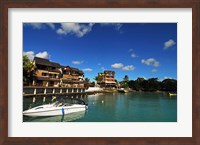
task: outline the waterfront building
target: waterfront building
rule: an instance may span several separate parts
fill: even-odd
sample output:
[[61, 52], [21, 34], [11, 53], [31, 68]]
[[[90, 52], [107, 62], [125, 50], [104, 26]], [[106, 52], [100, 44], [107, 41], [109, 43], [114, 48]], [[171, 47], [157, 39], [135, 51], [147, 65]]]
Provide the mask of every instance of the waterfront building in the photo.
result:
[[84, 73], [80, 70], [79, 69], [68, 66], [63, 66], [58, 63], [52, 62], [47, 59], [36, 57], [35, 57], [33, 61], [33, 63], [36, 67], [33, 77], [33, 86], [40, 86], [51, 87], [49, 86], [58, 87], [78, 87], [80, 88], [84, 87]]
[[98, 78], [97, 83], [102, 87], [116, 87], [115, 76], [115, 72], [114, 71], [106, 70], [105, 69], [104, 73], [98, 73]]
[[84, 82], [83, 84], [84, 79], [84, 75], [83, 71], [79, 70], [79, 69], [68, 66], [64, 67], [62, 67], [62, 71], [61, 75], [62, 74], [60, 79], [61, 81], [61, 86], [68, 87], [84, 87]]

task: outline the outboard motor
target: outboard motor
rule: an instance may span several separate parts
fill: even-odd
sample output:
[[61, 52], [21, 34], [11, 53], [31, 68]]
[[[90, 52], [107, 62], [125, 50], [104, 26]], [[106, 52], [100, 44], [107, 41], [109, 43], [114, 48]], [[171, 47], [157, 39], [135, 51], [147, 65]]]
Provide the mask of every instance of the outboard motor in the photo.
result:
[[85, 104], [85, 109], [88, 110], [88, 104]]
[[81, 104], [85, 105], [86, 110], [88, 110], [88, 104], [86, 103], [82, 100], [80, 100]]

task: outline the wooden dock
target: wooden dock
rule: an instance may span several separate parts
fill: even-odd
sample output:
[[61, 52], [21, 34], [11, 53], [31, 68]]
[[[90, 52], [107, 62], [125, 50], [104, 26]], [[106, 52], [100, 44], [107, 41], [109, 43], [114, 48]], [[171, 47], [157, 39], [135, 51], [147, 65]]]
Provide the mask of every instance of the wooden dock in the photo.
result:
[[24, 86], [23, 89], [23, 97], [36, 96], [56, 96], [54, 95], [58, 96], [65, 95], [82, 94], [85, 94], [85, 90], [87, 90], [85, 88], [81, 88], [75, 87], [77, 88], [61, 87], [50, 87], [34, 86]]

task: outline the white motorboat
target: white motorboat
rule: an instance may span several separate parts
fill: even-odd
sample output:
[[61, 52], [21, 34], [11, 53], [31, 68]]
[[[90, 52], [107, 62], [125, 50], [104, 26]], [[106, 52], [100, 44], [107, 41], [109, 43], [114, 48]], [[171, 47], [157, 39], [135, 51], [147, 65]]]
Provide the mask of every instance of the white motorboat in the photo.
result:
[[85, 89], [86, 94], [88, 92], [94, 92], [92, 93], [96, 92], [100, 92], [104, 90], [103, 89], [99, 87], [89, 87], [86, 91]]
[[30, 109], [23, 112], [23, 115], [28, 116], [34, 117], [41, 116], [49, 116], [64, 115], [76, 112], [83, 111], [87, 110], [88, 108], [87, 104], [84, 101], [80, 100], [78, 101], [74, 104], [64, 102], [60, 102], [56, 101], [55, 103], [43, 105], [38, 106]]
[[118, 92], [125, 93], [127, 93], [129, 91], [123, 88], [120, 89], [118, 89]]

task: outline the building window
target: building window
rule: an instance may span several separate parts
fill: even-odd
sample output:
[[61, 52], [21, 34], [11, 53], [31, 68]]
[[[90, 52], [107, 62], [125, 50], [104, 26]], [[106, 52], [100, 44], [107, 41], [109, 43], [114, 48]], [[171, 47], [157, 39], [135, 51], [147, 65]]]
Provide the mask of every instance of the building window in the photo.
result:
[[46, 73], [42, 73], [42, 76], [48, 76], [48, 74]]

